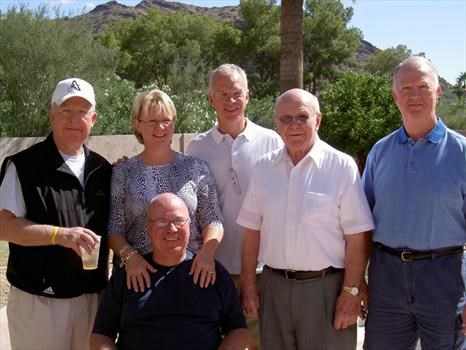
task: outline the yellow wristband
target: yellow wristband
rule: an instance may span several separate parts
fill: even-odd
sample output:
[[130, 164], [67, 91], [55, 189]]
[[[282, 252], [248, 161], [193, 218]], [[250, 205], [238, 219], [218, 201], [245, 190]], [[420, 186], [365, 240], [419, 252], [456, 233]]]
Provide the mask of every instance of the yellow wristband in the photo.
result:
[[56, 245], [56, 239], [59, 229], [59, 227], [55, 226], [54, 226], [52, 231], [51, 242], [52, 245]]

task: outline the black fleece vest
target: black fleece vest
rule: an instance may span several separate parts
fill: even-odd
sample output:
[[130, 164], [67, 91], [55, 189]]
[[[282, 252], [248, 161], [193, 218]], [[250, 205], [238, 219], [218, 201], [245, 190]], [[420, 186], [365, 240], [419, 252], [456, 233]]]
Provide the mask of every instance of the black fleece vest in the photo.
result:
[[85, 227], [102, 236], [98, 269], [89, 271], [82, 268], [81, 258], [71, 249], [60, 246], [25, 247], [11, 243], [7, 271], [7, 278], [12, 285], [24, 291], [32, 294], [58, 298], [70, 298], [86, 293], [98, 292], [105, 288], [107, 281], [108, 263], [108, 247], [106, 231], [109, 208], [111, 166], [103, 157], [85, 148], [85, 183], [83, 188], [76, 177], [64, 162], [50, 134], [45, 140], [34, 145], [27, 149], [5, 159], [0, 174], [0, 184], [3, 179], [7, 164], [12, 161], [16, 168], [26, 207], [26, 219], [39, 224], [49, 224], [64, 227]]

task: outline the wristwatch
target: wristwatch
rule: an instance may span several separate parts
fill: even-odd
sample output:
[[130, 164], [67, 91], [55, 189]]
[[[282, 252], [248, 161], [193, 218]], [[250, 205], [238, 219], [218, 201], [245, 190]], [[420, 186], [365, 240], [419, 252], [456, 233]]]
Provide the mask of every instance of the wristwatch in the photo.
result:
[[343, 285], [342, 289], [346, 292], [352, 295], [353, 296], [358, 296], [359, 294], [359, 288], [355, 286], [347, 286]]

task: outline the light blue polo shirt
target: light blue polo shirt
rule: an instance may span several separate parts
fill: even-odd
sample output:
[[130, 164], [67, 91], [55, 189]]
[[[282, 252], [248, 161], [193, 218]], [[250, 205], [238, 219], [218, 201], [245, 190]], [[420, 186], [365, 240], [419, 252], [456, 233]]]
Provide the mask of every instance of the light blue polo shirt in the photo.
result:
[[439, 118], [437, 124], [427, 136], [416, 142], [409, 137], [403, 127], [381, 139], [374, 146], [368, 156], [362, 180], [366, 195], [374, 217], [375, 225], [373, 240], [393, 248], [409, 248], [417, 250], [429, 250], [462, 245], [466, 242], [466, 138], [447, 128]]

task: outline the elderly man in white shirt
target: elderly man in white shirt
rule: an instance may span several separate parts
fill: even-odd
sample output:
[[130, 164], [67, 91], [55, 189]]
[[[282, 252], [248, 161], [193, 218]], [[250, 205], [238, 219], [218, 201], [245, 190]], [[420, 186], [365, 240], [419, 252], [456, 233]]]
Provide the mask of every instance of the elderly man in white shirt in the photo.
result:
[[[241, 269], [241, 249], [243, 234], [243, 228], [235, 223], [248, 186], [252, 169], [255, 163], [259, 157], [282, 146], [282, 142], [278, 134], [273, 131], [255, 124], [244, 116], [249, 99], [248, 84], [246, 74], [243, 69], [233, 64], [223, 64], [212, 72], [210, 77], [208, 98], [210, 103], [215, 110], [218, 123], [208, 132], [199, 135], [190, 142], [186, 152], [207, 162], [216, 183], [218, 195], [224, 218], [224, 237], [216, 252], [216, 258], [227, 268], [237, 288], [239, 288], [239, 276]], [[258, 341], [258, 322], [248, 319], [248, 327], [254, 340]], [[255, 349], [256, 343], [249, 347]], [[260, 267], [257, 272], [261, 271]]]
[[[261, 331], [261, 344], [266, 350], [281, 349], [354, 349], [356, 345], [356, 323], [358, 315], [363, 315], [367, 298], [364, 276], [370, 245], [370, 231], [375, 227], [363, 192], [357, 167], [353, 159], [320, 140], [317, 133], [322, 117], [316, 97], [302, 89], [291, 89], [276, 99], [275, 114], [277, 129], [286, 146], [264, 156], [256, 163], [248, 190], [237, 221], [245, 229], [242, 250], [241, 291], [245, 313], [256, 317], [260, 309]], [[258, 261], [265, 263], [259, 294], [254, 277]]]

